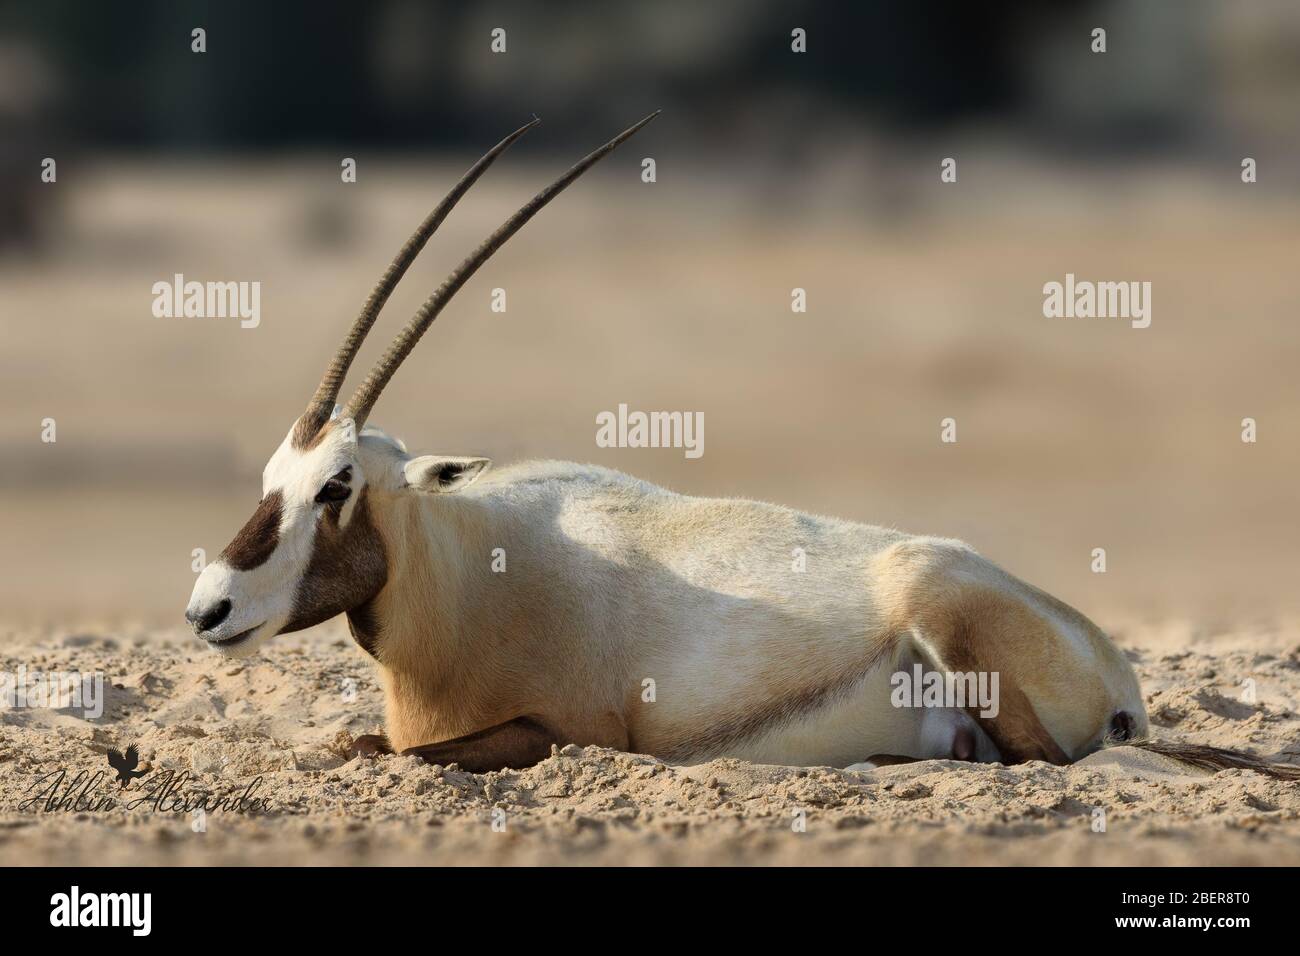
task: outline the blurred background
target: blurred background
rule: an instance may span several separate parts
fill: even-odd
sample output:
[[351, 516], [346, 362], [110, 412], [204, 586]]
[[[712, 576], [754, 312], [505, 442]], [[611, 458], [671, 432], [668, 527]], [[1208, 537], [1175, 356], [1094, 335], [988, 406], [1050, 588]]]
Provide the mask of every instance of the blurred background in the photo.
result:
[[[1272, 620], [1296, 611], [1299, 326], [1295, 320], [1300, 233], [1300, 7], [1291, 0], [1072, 2], [547, 2], [44, 3], [0, 7], [0, 617], [9, 624], [182, 626], [194, 547], [215, 556], [255, 507], [262, 466], [297, 416], [368, 291], [411, 230], [478, 154], [536, 113], [544, 122], [500, 161], [452, 214], [395, 293], [359, 361], [362, 369], [471, 246], [571, 162], [654, 108], [665, 114], [533, 221], [464, 288], [387, 390], [372, 420], [420, 452], [593, 460], [691, 494], [751, 496], [856, 520], [957, 537], [1114, 629], [1142, 619], [1182, 617], [1210, 629]], [[1152, 282], [1152, 327], [1138, 331], [1121, 319], [1044, 319], [1042, 286], [1069, 273], [1081, 279]], [[706, 454], [597, 448], [595, 415], [619, 407], [704, 412]], [[260, 281], [262, 321], [154, 317], [152, 285], [178, 273], [199, 281]], [[957, 159], [958, 182], [939, 182], [944, 157]], [[1258, 443], [1241, 442], [1242, 418], [1257, 419]], [[1259, 182], [1242, 183], [1242, 158], [1257, 160]], [[940, 443], [943, 418], [956, 419], [958, 442]], [[791, 312], [792, 288], [807, 290], [807, 313]], [[1093, 548], [1106, 548], [1108, 572], [1091, 572]], [[807, 30], [807, 53], [791, 52], [792, 29]], [[507, 312], [490, 310], [493, 287], [507, 290]], [[1105, 54], [1090, 52], [1094, 27], [1107, 30]], [[356, 159], [357, 182], [340, 181], [343, 158]], [[641, 182], [643, 158], [656, 159], [657, 182]], [[41, 182], [44, 158], [57, 160], [57, 182]], [[57, 422], [57, 442], [41, 442], [43, 419]], [[207, 52], [191, 52], [191, 30], [202, 27]], [[506, 53], [491, 51], [493, 29], [505, 29]]]

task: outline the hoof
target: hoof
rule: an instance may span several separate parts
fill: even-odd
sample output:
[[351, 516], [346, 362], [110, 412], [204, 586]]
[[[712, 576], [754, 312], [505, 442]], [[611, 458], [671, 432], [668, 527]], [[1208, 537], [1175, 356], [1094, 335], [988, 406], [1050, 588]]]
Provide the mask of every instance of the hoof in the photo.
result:
[[354, 757], [371, 758], [380, 755], [392, 754], [393, 752], [386, 737], [382, 735], [371, 735], [367, 734], [356, 738], [352, 745], [352, 753]]

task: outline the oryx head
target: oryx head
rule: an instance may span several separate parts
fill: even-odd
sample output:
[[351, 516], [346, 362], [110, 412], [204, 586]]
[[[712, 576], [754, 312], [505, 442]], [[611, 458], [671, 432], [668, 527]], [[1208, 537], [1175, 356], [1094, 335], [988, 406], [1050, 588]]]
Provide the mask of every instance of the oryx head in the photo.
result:
[[488, 258], [555, 196], [654, 117], [655, 112], [587, 156], [521, 208], [481, 244], [424, 303], [341, 410], [334, 406], [343, 380], [364, 339], [398, 281], [455, 204], [505, 149], [539, 122], [534, 120], [501, 141], [471, 168], [407, 241], [376, 287], [326, 371], [312, 399], [263, 470], [262, 499], [250, 519], [221, 554], [203, 570], [195, 584], [185, 616], [201, 639], [225, 656], [247, 657], [275, 634], [301, 629], [364, 606], [380, 592], [387, 580], [388, 556], [373, 515], [386, 494], [449, 493], [472, 481], [489, 463], [485, 459], [406, 456], [404, 448], [379, 434], [362, 429], [383, 388], [448, 301]]

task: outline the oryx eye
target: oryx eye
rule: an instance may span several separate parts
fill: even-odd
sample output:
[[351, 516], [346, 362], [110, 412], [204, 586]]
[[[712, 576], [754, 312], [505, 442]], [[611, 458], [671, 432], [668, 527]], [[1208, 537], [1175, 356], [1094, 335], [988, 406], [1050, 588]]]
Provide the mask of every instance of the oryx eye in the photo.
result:
[[345, 468], [325, 483], [315, 497], [316, 503], [335, 503], [345, 501], [352, 491], [347, 483], [351, 476], [351, 468]]

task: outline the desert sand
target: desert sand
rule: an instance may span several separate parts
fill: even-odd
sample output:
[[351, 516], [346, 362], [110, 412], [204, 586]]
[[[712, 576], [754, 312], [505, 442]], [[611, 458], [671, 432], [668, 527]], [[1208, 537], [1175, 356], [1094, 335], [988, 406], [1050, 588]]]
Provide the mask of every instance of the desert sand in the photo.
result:
[[[565, 747], [533, 769], [477, 775], [400, 756], [348, 759], [351, 736], [382, 727], [381, 697], [368, 662], [340, 628], [330, 625], [305, 634], [281, 637], [250, 661], [222, 661], [179, 633], [8, 635], [0, 649], [5, 669], [104, 671], [109, 682], [102, 718], [88, 722], [75, 709], [0, 709], [0, 863], [11, 864], [1046, 864], [1300, 864], [1300, 786], [1237, 770], [1208, 774], [1132, 748], [1118, 747], [1064, 768], [1038, 762], [1010, 767], [931, 761], [861, 772], [764, 766], [727, 759], [687, 767], [598, 748]], [[1156, 734], [1238, 748], [1293, 761], [1300, 729], [1300, 631], [1292, 627], [1214, 636], [1169, 624], [1120, 633], [1143, 682]], [[148, 797], [147, 783], [168, 771], [191, 773], [187, 792], [240, 793], [256, 780], [264, 812], [208, 812], [200, 828], [193, 813], [159, 811], [151, 804], [80, 813], [22, 810], [50, 771], [109, 770], [104, 752], [133, 743], [150, 771], [122, 792], [110, 777], [97, 790], [125, 801]], [[1254, 680], [1255, 702], [1242, 701], [1245, 678]]]

